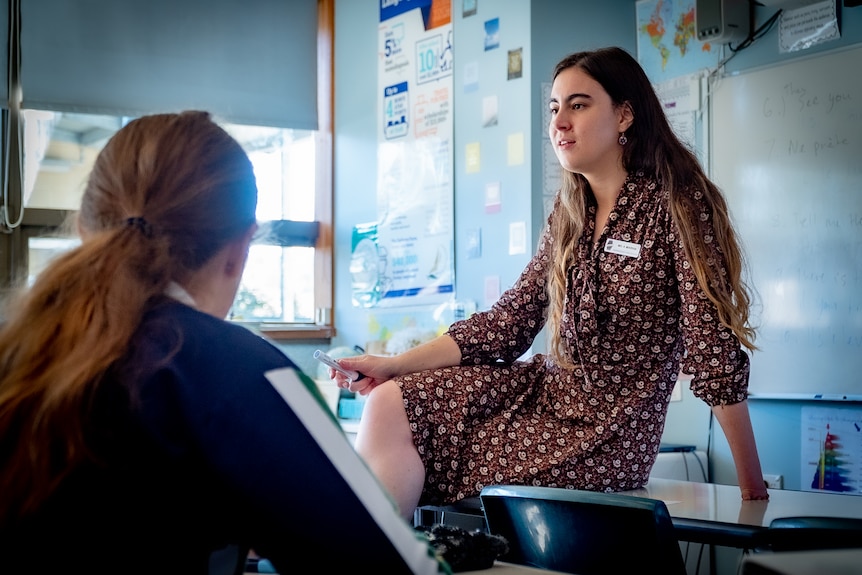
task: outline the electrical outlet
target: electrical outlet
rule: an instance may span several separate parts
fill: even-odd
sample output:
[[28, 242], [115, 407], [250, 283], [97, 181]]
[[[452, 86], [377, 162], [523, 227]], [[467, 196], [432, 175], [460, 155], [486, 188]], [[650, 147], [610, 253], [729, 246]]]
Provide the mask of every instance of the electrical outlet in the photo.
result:
[[783, 489], [783, 476], [776, 474], [764, 474], [763, 478], [767, 488], [772, 489]]

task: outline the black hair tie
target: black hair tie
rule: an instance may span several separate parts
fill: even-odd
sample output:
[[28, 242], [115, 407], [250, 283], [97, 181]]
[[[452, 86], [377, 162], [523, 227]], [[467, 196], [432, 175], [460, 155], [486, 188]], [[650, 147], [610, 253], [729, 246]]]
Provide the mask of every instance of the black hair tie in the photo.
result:
[[126, 220], [126, 226], [134, 228], [139, 230], [144, 236], [149, 238], [153, 236], [153, 231], [152, 227], [146, 219], [140, 216], [136, 217], [131, 217]]

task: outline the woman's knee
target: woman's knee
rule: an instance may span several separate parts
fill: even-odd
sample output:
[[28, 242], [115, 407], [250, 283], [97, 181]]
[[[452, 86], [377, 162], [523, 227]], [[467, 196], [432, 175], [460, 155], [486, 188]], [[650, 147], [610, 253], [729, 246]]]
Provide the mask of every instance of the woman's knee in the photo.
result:
[[402, 442], [412, 443], [412, 437], [400, 387], [395, 382], [390, 380], [376, 387], [368, 394], [362, 415], [356, 442], [357, 450], [364, 452], [375, 447], [380, 440], [386, 443], [390, 449], [396, 444]]
[[404, 410], [403, 396], [399, 385], [393, 380], [389, 380], [377, 386], [368, 394], [363, 411], [368, 410], [373, 414], [378, 411], [390, 415], [397, 413]]

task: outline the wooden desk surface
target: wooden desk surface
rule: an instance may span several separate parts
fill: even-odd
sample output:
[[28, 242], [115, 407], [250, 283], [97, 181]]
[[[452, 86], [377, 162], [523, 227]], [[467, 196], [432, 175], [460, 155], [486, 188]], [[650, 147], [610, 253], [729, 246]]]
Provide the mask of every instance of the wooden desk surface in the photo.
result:
[[564, 575], [559, 572], [514, 564], [505, 562], [497, 561], [490, 569], [475, 571], [470, 571], [460, 572], [459, 575], [479, 575], [483, 574], [490, 575]]
[[837, 549], [833, 550], [791, 551], [775, 553], [761, 553], [749, 554], [743, 558], [741, 569], [742, 575], [821, 575], [825, 573], [832, 575], [858, 575], [862, 570], [862, 549]]
[[651, 478], [646, 488], [622, 492], [626, 494], [662, 500], [666, 505], [681, 538], [685, 540], [741, 547], [748, 547], [751, 537], [767, 528], [772, 520], [779, 517], [804, 516], [862, 517], [862, 496], [831, 493], [769, 489], [770, 501], [742, 501], [738, 486], [724, 485], [655, 478]]
[[[459, 572], [459, 575], [554, 575], [566, 575], [559, 572], [540, 569], [532, 567], [524, 566], [506, 562], [497, 561], [490, 569], [475, 571], [467, 571]], [[258, 572], [247, 572], [243, 575], [258, 575]]]

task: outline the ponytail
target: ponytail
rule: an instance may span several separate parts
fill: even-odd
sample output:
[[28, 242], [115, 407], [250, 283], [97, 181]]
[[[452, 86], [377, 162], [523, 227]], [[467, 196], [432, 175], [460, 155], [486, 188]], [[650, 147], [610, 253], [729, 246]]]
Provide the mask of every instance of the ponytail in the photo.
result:
[[97, 158], [87, 183], [77, 221], [83, 244], [54, 260], [18, 299], [0, 333], [0, 525], [37, 509], [69, 474], [84, 461], [95, 457], [86, 424], [94, 397], [107, 380], [105, 375], [120, 366], [145, 313], [161, 300], [172, 281], [180, 282], [211, 259], [223, 246], [245, 234], [255, 220], [257, 189], [251, 162], [238, 143], [203, 112], [151, 115], [132, 121], [111, 138]]
[[143, 235], [137, 226], [128, 225], [95, 237], [61, 257], [40, 276], [19, 303], [19, 308], [0, 334], [0, 455], [7, 465], [14, 463], [19, 472], [0, 474], [0, 516], [29, 512], [50, 493], [63, 478], [83, 460], [89, 457], [81, 423], [87, 419], [89, 401], [106, 371], [122, 356], [149, 302], [162, 294], [169, 280], [167, 242]]

